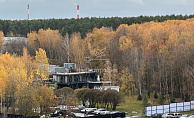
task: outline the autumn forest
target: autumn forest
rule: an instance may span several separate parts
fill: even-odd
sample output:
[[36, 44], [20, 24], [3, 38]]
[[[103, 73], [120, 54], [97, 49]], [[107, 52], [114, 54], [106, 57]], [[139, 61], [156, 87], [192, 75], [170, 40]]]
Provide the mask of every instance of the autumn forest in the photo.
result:
[[[103, 79], [106, 80], [111, 79], [114, 85], [120, 86], [120, 90], [127, 95], [134, 95], [143, 94], [146, 92], [156, 92], [160, 95], [169, 96], [180, 98], [184, 101], [194, 99], [194, 29], [194, 18], [183, 20], [165, 20], [162, 22], [155, 21], [143, 22], [145, 23], [121, 24], [117, 28], [103, 26], [100, 28], [94, 28], [83, 35], [79, 32], [70, 33], [66, 32], [62, 34], [59, 30], [47, 29], [42, 28], [37, 31], [30, 31], [27, 35], [28, 44], [22, 41], [14, 42], [10, 42], [19, 47], [15, 50], [10, 50], [6, 53], [0, 55], [0, 91], [7, 101], [12, 99], [6, 99], [6, 96], [15, 96], [13, 105], [19, 107], [27, 104], [17, 101], [30, 96], [30, 103], [39, 101], [39, 103], [32, 105], [39, 105], [42, 109], [47, 109], [46, 105], [42, 97], [44, 89], [48, 89], [44, 96], [45, 98], [53, 96], [53, 94], [50, 89], [43, 86], [38, 86], [37, 79], [44, 79], [48, 77], [48, 74], [44, 65], [53, 64], [61, 65], [66, 62], [76, 63], [79, 68], [105, 69], [108, 67], [119, 71], [113, 72], [109, 78], [107, 71], [98, 74], [104, 75]], [[94, 60], [87, 61], [90, 59], [94, 59], [96, 55], [94, 55], [94, 48], [100, 50], [104, 50], [104, 54], [99, 58], [108, 59], [110, 61]], [[3, 45], [5, 33], [1, 32], [0, 31], [0, 45]], [[49, 104], [55, 104], [51, 99], [47, 99]], [[6, 46], [0, 46], [1, 50]]]

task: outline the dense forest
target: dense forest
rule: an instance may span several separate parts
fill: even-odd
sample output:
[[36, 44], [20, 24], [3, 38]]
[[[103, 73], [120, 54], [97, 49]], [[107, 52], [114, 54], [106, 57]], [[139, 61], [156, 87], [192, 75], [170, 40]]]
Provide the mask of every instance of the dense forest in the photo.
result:
[[38, 32], [40, 28], [41, 29], [47, 29], [49, 28], [53, 30], [59, 30], [62, 36], [65, 36], [67, 32], [69, 35], [75, 32], [80, 32], [83, 39], [86, 35], [86, 33], [90, 32], [95, 28], [101, 28], [102, 26], [107, 27], [111, 27], [115, 30], [121, 24], [126, 24], [130, 25], [136, 23], [136, 24], [140, 24], [146, 22], [155, 21], [162, 22], [168, 20], [185, 20], [189, 18], [193, 18], [194, 16], [194, 15], [167, 15], [165, 16], [149, 16], [129, 17], [120, 18], [122, 17], [101, 18], [98, 18], [94, 17], [90, 18], [86, 18], [74, 19], [75, 18], [69, 19], [50, 19], [30, 20], [0, 20], [0, 31], [3, 31], [4, 35], [7, 36], [15, 35], [16, 36], [22, 36], [26, 37], [28, 33], [34, 31]]
[[[134, 17], [134, 22], [130, 22], [131, 18], [97, 18], [71, 19], [67, 20], [69, 25], [65, 26], [59, 25], [63, 29], [57, 28], [58, 25], [55, 25], [55, 19], [47, 20], [36, 20], [33, 22], [39, 22], [43, 26], [43, 22], [40, 21], [50, 22], [48, 27], [41, 27], [38, 25], [33, 24], [32, 26], [38, 28], [31, 31], [25, 30], [27, 34], [27, 38], [29, 43], [23, 44], [25, 42], [13, 43], [19, 48], [26, 47], [31, 55], [35, 55], [35, 51], [41, 48], [45, 50], [48, 58], [49, 64], [57, 64], [61, 65], [65, 62], [72, 62], [77, 64], [81, 68], [104, 69], [106, 70], [100, 74], [104, 74], [104, 80], [112, 79], [113, 85], [119, 85], [122, 91], [128, 95], [141, 94], [147, 91], [160, 93], [160, 95], [178, 97], [186, 101], [194, 98], [194, 89], [193, 85], [194, 81], [194, 59], [193, 61], [194, 53], [194, 19], [185, 19], [194, 16], [182, 16], [180, 15], [176, 16], [172, 15], [167, 17], [170, 19], [183, 19], [181, 20], [166, 20], [167, 16], [155, 17]], [[84, 21], [86, 23], [91, 20], [95, 23], [94, 19], [102, 23], [99, 27], [95, 28], [91, 25], [79, 23], [76, 25], [76, 22]], [[5, 21], [10, 23], [19, 22], [32, 22], [34, 21]], [[20, 25], [16, 31], [21, 31], [24, 25]], [[17, 34], [26, 35], [19, 32], [17, 33], [13, 32], [13, 35]], [[119, 70], [117, 71], [111, 71], [111, 75], [107, 70]], [[2, 32], [0, 34], [0, 39], [4, 36]], [[79, 25], [84, 25], [76, 28], [73, 25], [77, 26]], [[11, 54], [19, 54], [13, 51]], [[107, 25], [111, 23], [116, 26]], [[116, 22], [124, 21], [121, 24]], [[111, 22], [108, 20], [115, 19]], [[12, 32], [12, 30], [8, 30], [8, 32]], [[0, 44], [4, 42], [0, 40]], [[62, 19], [56, 21], [63, 21]], [[5, 30], [2, 31], [7, 35], [6, 34]], [[84, 30], [78, 28], [80, 27]], [[107, 59], [109, 60], [102, 60]]]
[[[193, 66], [194, 48], [194, 19], [189, 19], [185, 20], [168, 20], [164, 22], [148, 22], [141, 24], [136, 24], [130, 25], [124, 24], [119, 26], [115, 32], [112, 28], [103, 27], [99, 29], [95, 28], [92, 32], [87, 34], [86, 38], [80, 40], [80, 34], [78, 33], [74, 34], [71, 39], [71, 47], [70, 57], [71, 61], [83, 65], [90, 66], [90, 68], [106, 68], [107, 63], [100, 60], [94, 60], [89, 62], [91, 63], [86, 63], [85, 56], [90, 55], [91, 58], [95, 58], [93, 45], [94, 46], [98, 45], [97, 49], [104, 49], [106, 46], [106, 50], [104, 53], [103, 58], [109, 58], [110, 62], [108, 63], [109, 67], [113, 68], [117, 68], [119, 74], [110, 74], [115, 77], [111, 78], [116, 85], [120, 85], [122, 91], [132, 95], [136, 93], [136, 89], [140, 94], [146, 90], [153, 91], [157, 91], [161, 95], [178, 97], [182, 97], [183, 100], [193, 99], [194, 97], [193, 79], [194, 65]], [[104, 74], [106, 75], [106, 71]]]

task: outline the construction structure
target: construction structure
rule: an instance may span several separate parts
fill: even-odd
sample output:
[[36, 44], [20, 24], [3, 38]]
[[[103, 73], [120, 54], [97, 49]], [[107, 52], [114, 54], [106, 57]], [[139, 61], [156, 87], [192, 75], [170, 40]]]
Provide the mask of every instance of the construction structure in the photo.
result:
[[59, 88], [66, 87], [70, 87], [74, 89], [86, 87], [84, 88], [98, 88], [102, 86], [102, 83], [98, 77], [96, 72], [90, 71], [77, 71], [76, 66], [76, 64], [72, 63], [64, 63], [64, 67], [55, 66], [51, 65], [49, 65], [50, 73], [52, 76], [53, 80], [57, 82], [58, 89]]
[[77, 67], [75, 63], [64, 63], [64, 66], [62, 67], [60, 67], [56, 65], [49, 65], [50, 80], [56, 82], [57, 88], [68, 87], [73, 88], [71, 89], [86, 88], [102, 90], [105, 90], [110, 89], [119, 91], [119, 86], [111, 86], [112, 82], [110, 81], [102, 81], [103, 76], [100, 76], [96, 71], [89, 69], [81, 69]]

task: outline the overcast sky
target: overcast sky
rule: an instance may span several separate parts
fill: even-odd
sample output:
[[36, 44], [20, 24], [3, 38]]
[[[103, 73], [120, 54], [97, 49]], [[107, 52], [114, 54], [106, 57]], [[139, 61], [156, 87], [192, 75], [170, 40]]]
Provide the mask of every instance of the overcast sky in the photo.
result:
[[27, 19], [27, 4], [31, 5], [30, 6], [30, 19], [35, 19], [66, 18], [76, 18], [77, 11], [76, 8], [76, 4], [80, 4], [80, 17], [116, 17], [114, 16], [123, 17], [141, 16], [139, 15], [148, 16], [164, 15], [179, 14], [186, 15], [194, 14], [194, 0], [0, 0], [0, 19]]

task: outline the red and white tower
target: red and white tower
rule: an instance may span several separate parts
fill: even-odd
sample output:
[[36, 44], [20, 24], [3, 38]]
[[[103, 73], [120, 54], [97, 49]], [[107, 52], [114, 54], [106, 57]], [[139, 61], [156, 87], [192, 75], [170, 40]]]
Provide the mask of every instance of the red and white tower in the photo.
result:
[[27, 15], [28, 21], [29, 19], [29, 5], [28, 3], [27, 10], [28, 14]]
[[79, 19], [79, 5], [77, 5], [77, 19]]

